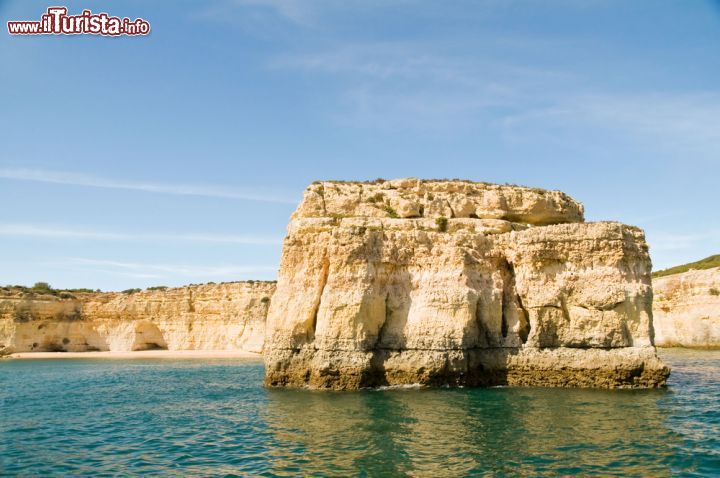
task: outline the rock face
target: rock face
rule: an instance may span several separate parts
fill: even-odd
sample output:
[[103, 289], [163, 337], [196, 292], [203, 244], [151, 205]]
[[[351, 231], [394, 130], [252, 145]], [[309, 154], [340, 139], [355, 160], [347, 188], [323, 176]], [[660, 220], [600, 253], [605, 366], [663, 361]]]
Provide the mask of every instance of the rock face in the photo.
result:
[[656, 278], [652, 281], [655, 295], [653, 309], [657, 346], [709, 347], [720, 347], [720, 267], [703, 270], [692, 270], [687, 272]]
[[650, 387], [663, 386], [670, 370], [657, 359], [653, 345], [652, 294], [648, 249], [641, 229], [616, 223], [583, 223], [583, 207], [562, 192], [461, 181], [427, 181], [404, 179], [371, 184], [326, 182], [311, 184], [291, 219], [284, 245], [276, 292], [269, 311], [264, 352], [267, 385], [329, 389], [353, 389], [370, 386], [411, 384], [448, 385], [530, 385], [616, 387]]
[[143, 291], [132, 294], [114, 293], [79, 294], [75, 299], [62, 299], [49, 295], [6, 294], [0, 297], [0, 354], [34, 351], [127, 351], [157, 349], [180, 350], [242, 350], [260, 353], [262, 349], [266, 316], [275, 287], [275, 283], [259, 282], [237, 282], [231, 283], [198, 285], [163, 290]]

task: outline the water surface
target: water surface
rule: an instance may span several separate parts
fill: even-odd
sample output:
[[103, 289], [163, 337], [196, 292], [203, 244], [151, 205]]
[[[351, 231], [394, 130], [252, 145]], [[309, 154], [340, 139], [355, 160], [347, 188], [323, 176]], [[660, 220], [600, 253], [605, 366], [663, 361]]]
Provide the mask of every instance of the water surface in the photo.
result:
[[720, 351], [663, 350], [660, 355], [674, 367], [668, 390], [594, 390], [526, 388], [455, 389], [402, 389], [338, 393], [262, 389], [262, 363], [254, 359], [0, 360], [0, 476], [67, 475], [299, 476], [448, 476], [485, 475], [720, 476]]

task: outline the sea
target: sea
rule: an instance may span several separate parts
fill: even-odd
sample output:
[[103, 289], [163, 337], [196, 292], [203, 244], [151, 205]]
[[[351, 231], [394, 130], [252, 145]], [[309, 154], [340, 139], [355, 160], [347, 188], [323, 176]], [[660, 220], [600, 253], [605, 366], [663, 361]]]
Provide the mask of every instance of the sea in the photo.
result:
[[660, 355], [673, 369], [667, 389], [651, 390], [607, 390], [498, 387], [494, 388], [434, 389], [409, 387], [340, 392], [265, 389], [262, 385], [263, 363], [256, 359], [10, 359], [0, 360], [0, 476], [358, 476], [362, 477], [565, 476], [720, 477], [720, 351], [661, 349]]

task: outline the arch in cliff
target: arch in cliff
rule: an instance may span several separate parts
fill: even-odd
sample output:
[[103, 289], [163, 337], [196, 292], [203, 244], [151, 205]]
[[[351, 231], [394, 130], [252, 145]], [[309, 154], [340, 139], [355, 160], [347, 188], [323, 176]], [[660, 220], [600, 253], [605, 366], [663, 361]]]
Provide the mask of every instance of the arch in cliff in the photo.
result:
[[135, 324], [134, 330], [133, 341], [131, 348], [132, 351], [149, 350], [167, 350], [167, 344], [160, 329], [154, 323], [147, 321], [142, 321]]

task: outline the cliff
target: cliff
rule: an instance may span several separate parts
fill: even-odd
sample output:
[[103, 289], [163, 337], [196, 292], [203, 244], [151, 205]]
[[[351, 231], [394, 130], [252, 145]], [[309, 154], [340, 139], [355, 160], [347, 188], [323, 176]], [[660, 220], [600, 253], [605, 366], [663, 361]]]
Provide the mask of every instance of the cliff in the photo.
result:
[[81, 293], [72, 298], [64, 298], [13, 291], [4, 291], [0, 296], [0, 354], [35, 351], [127, 351], [157, 349], [180, 350], [241, 350], [258, 352], [262, 350], [266, 315], [275, 287], [275, 283], [261, 282], [236, 282], [232, 283], [197, 285], [161, 290], [147, 290], [130, 294], [120, 293]]
[[670, 371], [657, 359], [653, 345], [652, 294], [648, 249], [641, 229], [616, 223], [583, 223], [583, 206], [561, 192], [463, 181], [427, 181], [404, 179], [370, 184], [322, 182], [311, 185], [291, 219], [284, 244], [276, 292], [268, 314], [265, 345], [266, 385], [339, 389], [415, 383], [435, 385], [523, 385], [625, 387], [662, 387]]
[[653, 308], [656, 340], [656, 344], [660, 346], [707, 347], [720, 347], [720, 267], [701, 270], [690, 270], [686, 272], [653, 278], [653, 287], [655, 295]]

